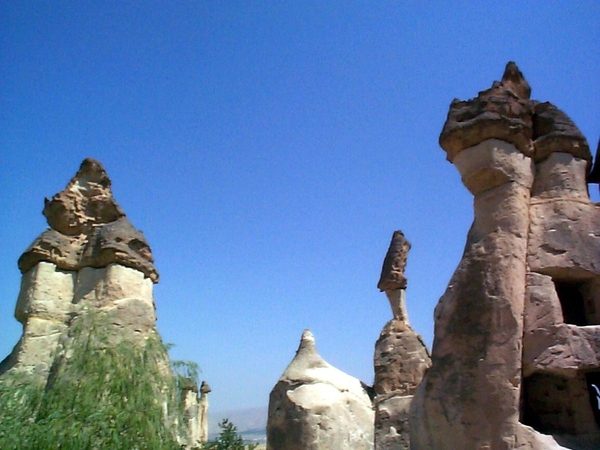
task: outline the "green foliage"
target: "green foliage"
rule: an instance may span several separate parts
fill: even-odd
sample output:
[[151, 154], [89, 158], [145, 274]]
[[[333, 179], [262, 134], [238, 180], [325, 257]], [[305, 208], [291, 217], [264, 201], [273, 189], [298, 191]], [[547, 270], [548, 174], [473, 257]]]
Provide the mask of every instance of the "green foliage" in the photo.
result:
[[46, 385], [32, 375], [14, 373], [8, 374], [0, 380], [0, 448], [4, 450], [87, 449], [175, 450], [181, 448], [177, 441], [178, 426], [183, 423], [181, 406], [175, 379], [166, 364], [166, 351], [158, 335], [153, 335], [137, 344], [123, 339], [117, 342], [104, 331], [110, 326], [107, 320], [92, 316], [83, 320], [71, 335], [72, 342], [68, 355], [64, 353], [57, 357]]
[[227, 419], [223, 419], [219, 426], [221, 430], [218, 438], [212, 441], [205, 443], [202, 448], [204, 450], [253, 450], [257, 448], [258, 444], [251, 444], [245, 445], [242, 437], [237, 434], [237, 427]]

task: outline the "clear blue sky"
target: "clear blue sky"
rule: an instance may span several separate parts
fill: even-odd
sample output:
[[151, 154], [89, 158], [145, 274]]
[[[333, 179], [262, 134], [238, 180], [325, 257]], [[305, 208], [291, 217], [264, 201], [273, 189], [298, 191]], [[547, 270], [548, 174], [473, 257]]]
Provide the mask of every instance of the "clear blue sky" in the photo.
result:
[[576, 122], [595, 150], [600, 132], [600, 2], [420, 2], [83, 1], [5, 1], [0, 4], [0, 242], [0, 359], [9, 353], [21, 334], [21, 325], [12, 317], [21, 281], [16, 259], [44, 228], [43, 199], [63, 189], [85, 156], [100, 159], [112, 179], [116, 199], [150, 242], [162, 280], [155, 288], [159, 329], [165, 341], [174, 343], [173, 357], [197, 361], [212, 388], [212, 410], [267, 405], [270, 390], [294, 354], [303, 328], [311, 328], [325, 360], [370, 384], [374, 343], [391, 313], [384, 295], [375, 288], [393, 229], [402, 229], [413, 245], [408, 262], [408, 310], [413, 327], [432, 343], [434, 308], [460, 258], [472, 217], [471, 198], [436, 142], [452, 98], [469, 99], [501, 77], [506, 61], [515, 60], [532, 86], [534, 98], [555, 103]]

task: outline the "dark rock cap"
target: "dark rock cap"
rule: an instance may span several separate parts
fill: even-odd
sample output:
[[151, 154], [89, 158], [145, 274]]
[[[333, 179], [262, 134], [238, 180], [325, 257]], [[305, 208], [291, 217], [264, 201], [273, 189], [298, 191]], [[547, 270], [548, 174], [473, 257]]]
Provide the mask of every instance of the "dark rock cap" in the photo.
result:
[[64, 190], [53, 196], [51, 200], [45, 199], [44, 214], [51, 228], [42, 233], [19, 258], [19, 270], [24, 273], [40, 262], [47, 261], [56, 264], [58, 268], [65, 270], [78, 270], [84, 267], [105, 267], [113, 262], [139, 270], [154, 282], [158, 281], [159, 276], [154, 264], [151, 250], [141, 231], [135, 229], [113, 197], [110, 179], [100, 162], [89, 157], [82, 162], [78, 171], [68, 184]]
[[393, 234], [388, 250], [383, 263], [381, 275], [377, 287], [382, 291], [405, 289], [407, 286], [407, 279], [404, 274], [406, 266], [408, 253], [411, 247], [410, 243], [405, 237], [401, 230], [396, 230]]
[[490, 89], [480, 92], [477, 97], [467, 101], [453, 100], [446, 121], [439, 140], [440, 145], [447, 153], [448, 160], [452, 161], [458, 152], [478, 144], [488, 139], [495, 138], [510, 142], [526, 155], [532, 155], [533, 151], [531, 143], [533, 106], [529, 100], [531, 89], [529, 85], [515, 63], [511, 61], [507, 64], [501, 82], [495, 81]]
[[447, 153], [447, 158], [450, 162], [462, 150], [476, 145], [488, 139], [498, 139], [511, 143], [524, 154], [540, 161], [548, 157], [551, 152], [564, 152], [591, 161], [591, 155], [586, 139], [567, 115], [551, 103], [530, 100], [531, 88], [516, 64], [511, 61], [506, 66], [502, 79], [493, 83], [490, 89], [480, 92], [476, 98], [466, 101], [454, 100], [451, 104], [439, 141], [440, 145]]

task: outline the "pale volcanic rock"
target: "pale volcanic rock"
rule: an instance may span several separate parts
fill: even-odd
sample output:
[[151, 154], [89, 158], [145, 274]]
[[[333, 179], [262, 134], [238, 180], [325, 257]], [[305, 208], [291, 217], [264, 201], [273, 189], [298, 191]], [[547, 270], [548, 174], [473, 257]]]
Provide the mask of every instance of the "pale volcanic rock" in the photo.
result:
[[333, 367], [322, 359], [317, 352], [314, 339], [310, 331], [305, 330], [295, 357], [284, 372], [270, 394], [267, 430], [268, 448], [272, 450], [349, 450], [372, 449], [374, 416], [370, 398], [364, 385], [358, 380]]
[[19, 268], [23, 274], [21, 288], [14, 315], [24, 326], [23, 335], [13, 351], [0, 365], [0, 375], [11, 369], [47, 374], [59, 348], [59, 340], [64, 348], [68, 347], [69, 329], [77, 319], [91, 312], [103, 312], [112, 328], [106, 333], [116, 340], [134, 336], [142, 337], [155, 332], [156, 317], [152, 291], [153, 283], [158, 281], [158, 273], [154, 267], [151, 250], [142, 233], [133, 227], [112, 196], [111, 182], [99, 161], [88, 158], [83, 161], [78, 171], [64, 190], [45, 202], [44, 213], [51, 228], [43, 232], [27, 249], [19, 259]]

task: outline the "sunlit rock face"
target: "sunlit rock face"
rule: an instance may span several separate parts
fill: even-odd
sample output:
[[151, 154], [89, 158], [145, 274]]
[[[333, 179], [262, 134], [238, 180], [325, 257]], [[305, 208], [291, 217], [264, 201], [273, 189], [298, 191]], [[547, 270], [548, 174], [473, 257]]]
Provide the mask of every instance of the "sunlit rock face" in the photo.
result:
[[406, 297], [407, 279], [404, 273], [411, 245], [401, 231], [395, 231], [384, 261], [378, 288], [385, 293], [390, 303], [393, 318], [385, 325], [375, 345], [374, 361], [375, 448], [377, 450], [406, 450], [410, 448], [409, 410], [413, 395], [431, 363], [429, 354], [423, 340], [410, 326], [405, 303]]
[[586, 180], [591, 161], [588, 143], [568, 117], [554, 105], [530, 100], [530, 87], [514, 63], [508, 63], [502, 80], [470, 101], [453, 101], [439, 141], [449, 159], [459, 171], [464, 184], [474, 197], [474, 221], [467, 238], [464, 254], [435, 311], [435, 337], [432, 352], [432, 365], [416, 393], [411, 408], [411, 449], [505, 449], [600, 448], [599, 403], [594, 388], [600, 386], [600, 292], [600, 209], [589, 201]]
[[35, 239], [19, 259], [18, 264], [23, 276], [15, 313], [16, 319], [23, 324], [23, 334], [13, 351], [0, 365], [0, 375], [10, 370], [20, 370], [46, 377], [59, 349], [68, 347], [69, 328], [87, 314], [102, 312], [111, 329], [106, 329], [116, 340], [124, 337], [141, 338], [155, 332], [155, 310], [153, 296], [153, 285], [158, 279], [150, 248], [142, 233], [133, 227], [113, 197], [110, 180], [101, 164], [93, 159], [85, 159], [65, 189], [57, 194], [50, 200], [46, 199], [43, 213], [50, 227]]
[[295, 356], [271, 392], [270, 397], [267, 430], [267, 448], [271, 450], [329, 450], [333, 449], [362, 450], [373, 449], [373, 430], [374, 416], [371, 401], [366, 388], [359, 380], [344, 373], [324, 361], [317, 352], [313, 335], [307, 329], [303, 334], [299, 348]]

